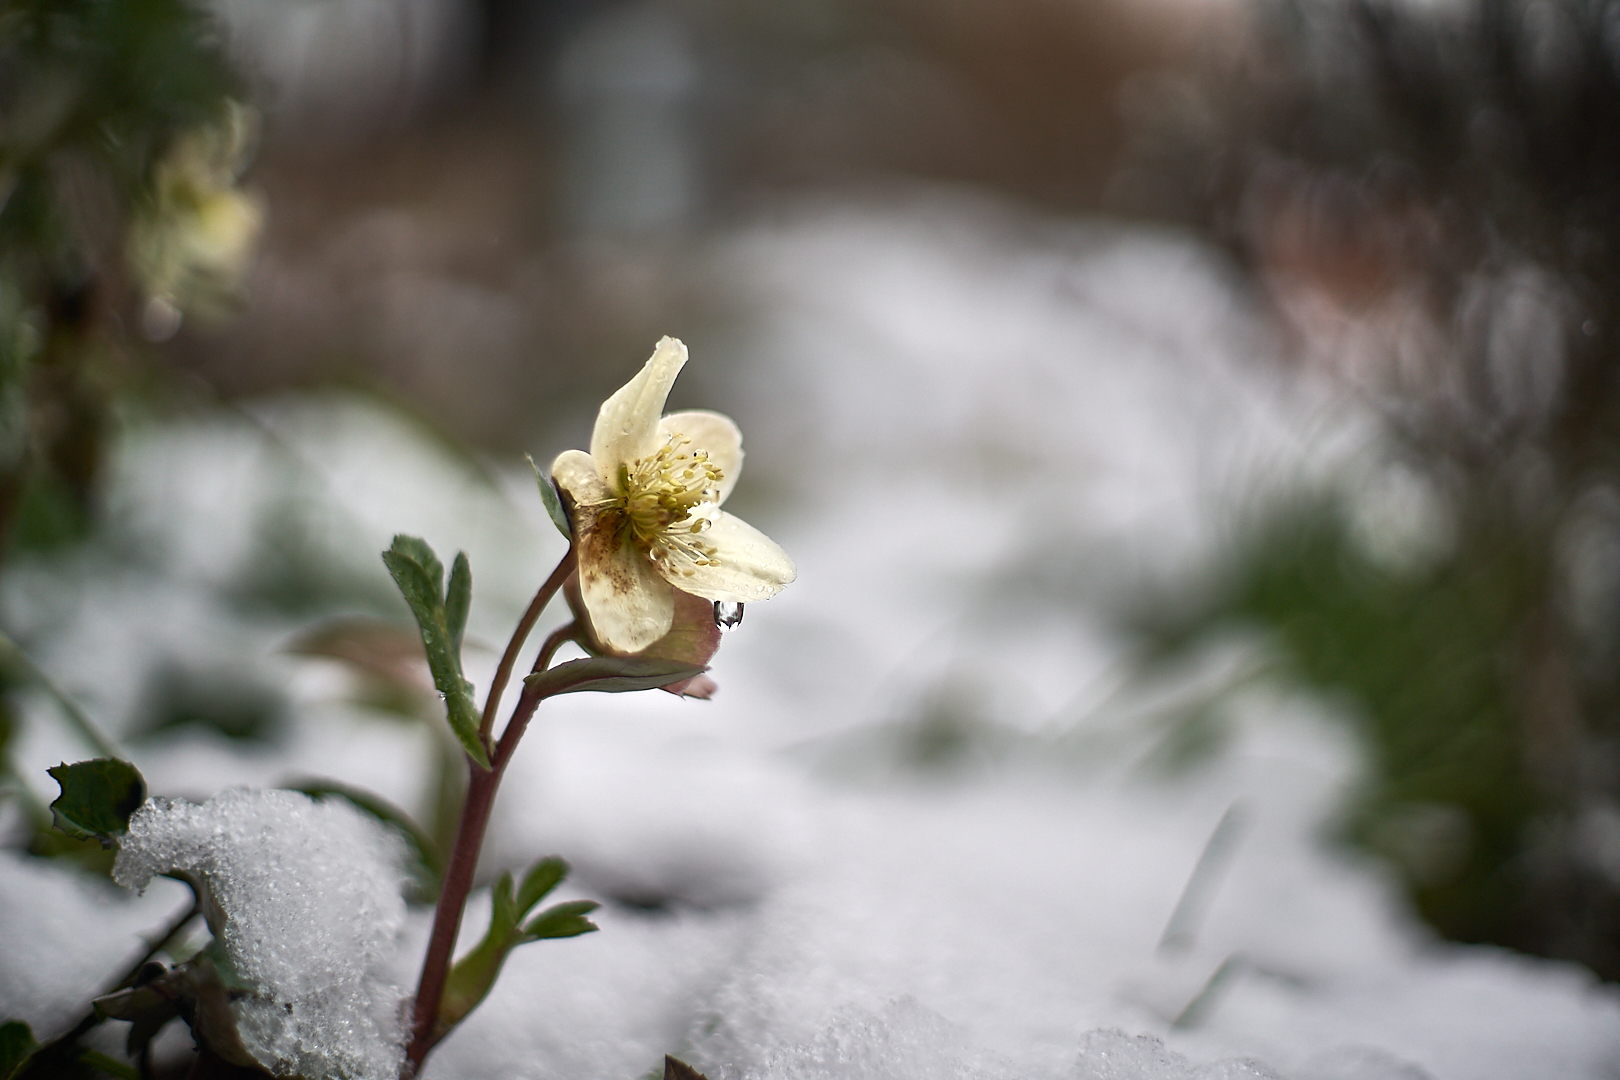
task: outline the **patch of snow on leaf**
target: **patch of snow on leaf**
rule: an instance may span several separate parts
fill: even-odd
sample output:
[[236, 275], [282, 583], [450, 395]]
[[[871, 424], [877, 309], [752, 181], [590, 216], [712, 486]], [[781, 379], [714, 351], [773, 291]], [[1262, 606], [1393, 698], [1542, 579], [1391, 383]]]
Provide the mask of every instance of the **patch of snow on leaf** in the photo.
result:
[[115, 866], [114, 878], [125, 887], [143, 890], [155, 875], [182, 871], [200, 880], [224, 917], [223, 946], [237, 976], [255, 990], [232, 1004], [242, 1041], [255, 1058], [274, 1072], [314, 1078], [337, 1076], [359, 1080], [390, 1080], [399, 1072], [406, 991], [386, 977], [405, 919], [399, 844], [390, 833], [342, 800], [316, 802], [296, 792], [231, 789], [202, 804], [150, 799], [132, 818]]

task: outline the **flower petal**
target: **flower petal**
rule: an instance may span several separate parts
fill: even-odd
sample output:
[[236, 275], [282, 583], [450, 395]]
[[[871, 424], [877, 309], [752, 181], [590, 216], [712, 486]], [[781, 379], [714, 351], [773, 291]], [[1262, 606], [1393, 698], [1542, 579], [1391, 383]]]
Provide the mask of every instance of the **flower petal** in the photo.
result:
[[674, 594], [674, 614], [671, 628], [666, 635], [647, 649], [645, 655], [688, 663], [694, 666], [707, 666], [719, 648], [721, 636], [720, 630], [715, 621], [712, 601], [675, 589]]
[[618, 484], [617, 474], [620, 465], [651, 454], [658, 448], [658, 425], [671, 385], [687, 358], [687, 349], [679, 340], [664, 336], [640, 372], [603, 403], [593, 430], [590, 452], [613, 486]]
[[[719, 647], [721, 635], [713, 614], [712, 602], [675, 589], [673, 593], [673, 615], [671, 629], [659, 639], [635, 654], [649, 658], [675, 660], [695, 666], [707, 666]], [[587, 651], [597, 655], [622, 655], [620, 651], [608, 647], [601, 639], [581, 595], [578, 572], [566, 579], [562, 595], [584, 634], [583, 644]]]
[[570, 511], [577, 505], [588, 507], [597, 506], [616, 498], [597, 462], [591, 455], [579, 450], [568, 450], [557, 456], [552, 466], [551, 475], [568, 502]]
[[796, 568], [783, 549], [758, 530], [728, 512], [716, 511], [709, 529], [700, 535], [701, 542], [716, 549], [705, 566], [680, 551], [669, 550], [666, 565], [659, 569], [681, 590], [705, 599], [743, 603], [764, 600], [773, 596], [796, 578]]
[[694, 449], [708, 451], [711, 462], [719, 468], [721, 473], [720, 490], [717, 502], [723, 502], [734, 486], [742, 465], [741, 431], [730, 418], [720, 413], [704, 410], [692, 410], [667, 415], [659, 422], [658, 435], [660, 442], [677, 433], [691, 439]]
[[710, 700], [718, 689], [718, 684], [706, 674], [700, 674], [688, 679], [662, 687], [663, 691], [677, 696], [702, 700]]
[[636, 653], [662, 638], [672, 627], [675, 603], [673, 587], [656, 572], [644, 553], [630, 540], [621, 512], [612, 509], [596, 515], [576, 510], [575, 524], [581, 597], [597, 637], [607, 650], [622, 653]]

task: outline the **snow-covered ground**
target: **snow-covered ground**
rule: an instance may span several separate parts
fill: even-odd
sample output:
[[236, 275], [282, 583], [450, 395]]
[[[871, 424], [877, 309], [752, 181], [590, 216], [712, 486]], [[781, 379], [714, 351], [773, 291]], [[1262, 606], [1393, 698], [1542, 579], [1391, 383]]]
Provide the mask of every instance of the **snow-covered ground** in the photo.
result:
[[[1359, 760], [1334, 704], [1260, 679], [1221, 699], [1230, 740], [1203, 762], [1175, 772], [1162, 766], [1165, 717], [1248, 663], [1257, 646], [1239, 640], [1173, 685], [1140, 685], [1108, 611], [1214, 549], [1244, 513], [1275, 493], [1341, 480], [1350, 491], [1378, 488], [1374, 429], [1325, 389], [1281, 376], [1272, 341], [1218, 261], [1180, 237], [1033, 218], [945, 194], [920, 203], [808, 206], [703, 245], [692, 265], [743, 316], [708, 340], [690, 333], [690, 381], [672, 405], [724, 407], [742, 425], [750, 458], [732, 505], [796, 556], [801, 578], [727, 638], [713, 670], [722, 691], [708, 704], [651, 693], [548, 701], [507, 776], [485, 854], [486, 873], [559, 851], [576, 867], [567, 889], [606, 900], [598, 935], [519, 948], [489, 1000], [429, 1061], [432, 1078], [637, 1078], [672, 1051], [713, 1076], [780, 1080], [981, 1077], [1525, 1080], [1620, 1077], [1620, 997], [1577, 968], [1433, 941], [1379, 870], [1320, 840]], [[293, 704], [285, 738], [269, 746], [182, 733], [132, 752], [156, 793], [203, 797], [227, 786], [331, 775], [415, 808], [431, 784], [432, 745], [421, 730], [346, 702], [339, 668], [277, 652], [294, 628], [286, 617], [248, 616], [226, 594], [280, 517], [303, 515], [322, 553], [386, 588], [377, 554], [398, 530], [471, 555], [479, 685], [527, 596], [562, 551], [520, 462], [480, 469], [363, 402], [269, 401], [242, 414], [138, 430], [122, 449], [110, 508], [121, 554], [12, 574], [0, 611], [56, 681], [117, 733], [132, 722], [144, 672], [164, 656], [190, 656], [280, 689]], [[69, 1021], [106, 959], [180, 906], [178, 891], [122, 902], [66, 871], [6, 856], [0, 899], [0, 1007], [44, 1032]], [[45, 766], [85, 755], [39, 705], [13, 753], [48, 799]], [[413, 914], [399, 946], [399, 982], [410, 983], [427, 919]], [[465, 941], [481, 933], [479, 898]], [[43, 972], [57, 948], [72, 962]]]

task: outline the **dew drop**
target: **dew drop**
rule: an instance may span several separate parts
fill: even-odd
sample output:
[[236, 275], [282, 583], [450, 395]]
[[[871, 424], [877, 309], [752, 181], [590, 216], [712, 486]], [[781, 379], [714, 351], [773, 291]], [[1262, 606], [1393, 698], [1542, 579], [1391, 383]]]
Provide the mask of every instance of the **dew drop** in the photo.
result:
[[742, 622], [745, 606], [741, 603], [725, 601], [715, 601], [713, 605], [714, 621], [722, 632], [728, 632], [738, 627]]

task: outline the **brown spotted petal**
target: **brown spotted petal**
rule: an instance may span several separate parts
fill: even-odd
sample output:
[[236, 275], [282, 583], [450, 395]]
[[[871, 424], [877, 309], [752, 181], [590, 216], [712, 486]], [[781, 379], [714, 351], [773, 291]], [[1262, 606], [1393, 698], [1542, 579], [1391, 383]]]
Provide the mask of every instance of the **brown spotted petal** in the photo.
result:
[[580, 589], [586, 610], [592, 614], [593, 627], [600, 640], [621, 654], [638, 653], [663, 637], [672, 628], [675, 589], [662, 577], [623, 525], [623, 514], [614, 507], [598, 513], [579, 506], [574, 511]]
[[[680, 662], [695, 666], [707, 666], [719, 647], [721, 633], [714, 620], [712, 602], [675, 590], [672, 626], [665, 635], [635, 655]], [[582, 600], [578, 574], [569, 577], [563, 589], [565, 599], [582, 631], [584, 648], [596, 655], [630, 655], [608, 647], [597, 634], [590, 615]], [[681, 696], [708, 699], [718, 687], [708, 675], [699, 675], [662, 688]]]

